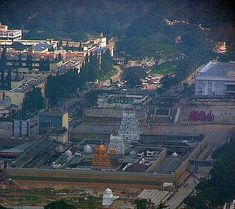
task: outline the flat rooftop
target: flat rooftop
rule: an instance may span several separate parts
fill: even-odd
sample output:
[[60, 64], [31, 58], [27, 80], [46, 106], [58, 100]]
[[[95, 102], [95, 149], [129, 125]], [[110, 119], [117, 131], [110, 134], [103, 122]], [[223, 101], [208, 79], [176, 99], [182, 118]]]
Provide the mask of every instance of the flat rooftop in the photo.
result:
[[201, 69], [198, 73], [196, 79], [206, 79], [204, 80], [211, 79], [223, 79], [235, 81], [235, 62], [221, 62], [211, 61], [208, 63], [203, 67]]
[[62, 116], [67, 113], [69, 113], [65, 110], [61, 109], [57, 108], [58, 109], [47, 110], [43, 110], [38, 113], [39, 116]]
[[[114, 118], [119, 118], [120, 120], [122, 119], [124, 110], [120, 108], [104, 108], [96, 107], [94, 108], [86, 108], [85, 111], [85, 116], [88, 117], [98, 117], [105, 118], [103, 117]], [[144, 111], [135, 111], [136, 117], [139, 120], [145, 120], [146, 116]], [[134, 111], [129, 111], [132, 112]]]

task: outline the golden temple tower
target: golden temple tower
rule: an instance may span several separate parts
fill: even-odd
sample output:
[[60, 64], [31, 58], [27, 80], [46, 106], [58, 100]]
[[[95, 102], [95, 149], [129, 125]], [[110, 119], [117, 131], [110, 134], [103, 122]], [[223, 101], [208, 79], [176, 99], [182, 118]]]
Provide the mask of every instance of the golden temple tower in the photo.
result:
[[92, 161], [92, 166], [99, 167], [111, 167], [110, 158], [107, 152], [107, 148], [103, 145], [99, 145], [96, 150], [96, 153]]

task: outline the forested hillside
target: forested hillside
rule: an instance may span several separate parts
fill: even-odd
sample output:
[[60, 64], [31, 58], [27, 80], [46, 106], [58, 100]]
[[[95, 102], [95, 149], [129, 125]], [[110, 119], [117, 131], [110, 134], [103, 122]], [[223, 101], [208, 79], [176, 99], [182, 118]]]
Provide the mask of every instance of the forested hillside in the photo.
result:
[[[158, 54], [175, 54], [180, 53], [184, 50], [191, 51], [193, 47], [199, 48], [211, 47], [212, 41], [228, 41], [232, 48], [234, 48], [235, 36], [234, 16], [233, 12], [234, 6], [234, 1], [218, 0], [180, 0], [128, 0], [59, 0], [16, 0], [12, 1], [6, 0], [1, 0], [0, 7], [0, 22], [8, 25], [12, 28], [20, 28], [24, 29], [24, 38], [53, 38], [60, 39], [64, 38], [78, 40], [84, 39], [90, 35], [96, 35], [102, 32], [108, 36], [116, 36], [119, 38], [118, 51], [124, 51], [129, 55], [136, 57], [153, 56], [158, 58]], [[172, 27], [167, 26], [164, 22], [165, 19], [174, 20], [184, 20], [190, 24], [177, 24]], [[175, 47], [175, 39], [178, 35], [182, 37], [182, 45]], [[199, 24], [209, 30], [203, 30], [198, 27]]]
[[122, 0], [41, 0], [17, 0], [11, 1], [5, 0], [1, 0], [0, 7], [0, 21], [14, 28], [22, 28], [29, 31], [28, 36], [36, 35], [41, 36], [71, 37], [75, 37], [79, 34], [90, 33], [98, 33], [103, 32], [112, 35], [130, 35], [134, 34], [139, 36], [150, 35], [154, 33], [161, 26], [160, 22], [165, 18], [174, 19], [186, 19], [193, 23], [201, 23], [207, 27], [218, 26], [222, 23], [229, 22], [234, 18], [233, 14], [234, 2], [223, 0], [207, 0], [203, 1], [197, 0], [167, 0], [169, 1], [161, 0], [132, 0], [128, 1]]

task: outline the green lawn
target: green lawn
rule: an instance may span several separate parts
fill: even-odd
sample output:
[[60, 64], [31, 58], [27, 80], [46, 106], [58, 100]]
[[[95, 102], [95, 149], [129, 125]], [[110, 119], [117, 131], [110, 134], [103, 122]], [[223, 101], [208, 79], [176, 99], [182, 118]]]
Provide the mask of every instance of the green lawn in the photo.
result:
[[164, 74], [162, 75], [171, 74], [175, 74], [177, 70], [177, 64], [174, 62], [166, 62], [168, 63], [164, 63], [154, 67], [150, 72], [151, 75], [158, 74]]
[[98, 80], [101, 82], [103, 82], [109, 79], [117, 73], [117, 70], [115, 68], [111, 68], [113, 69], [107, 72], [103, 73], [102, 73], [98, 75]]

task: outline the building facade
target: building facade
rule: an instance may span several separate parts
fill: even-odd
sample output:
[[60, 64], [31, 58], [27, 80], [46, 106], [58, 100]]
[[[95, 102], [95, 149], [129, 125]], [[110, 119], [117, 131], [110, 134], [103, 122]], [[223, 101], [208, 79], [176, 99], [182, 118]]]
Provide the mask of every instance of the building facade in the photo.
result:
[[140, 134], [139, 125], [138, 121], [135, 116], [135, 112], [129, 112], [125, 111], [124, 113], [123, 111], [123, 117], [118, 131], [118, 135], [122, 137], [124, 141], [129, 142], [136, 142], [140, 140]]
[[60, 110], [47, 110], [39, 112], [38, 117], [39, 123], [39, 132], [49, 131], [50, 130], [57, 131], [64, 130], [62, 129], [68, 130], [68, 125], [69, 127], [68, 120], [68, 112]]
[[20, 30], [9, 30], [7, 25], [1, 25], [1, 22], [0, 25], [0, 39], [3, 40], [20, 40], [22, 37], [22, 31]]
[[195, 81], [195, 96], [220, 96], [235, 95], [235, 62], [220, 62], [210, 61], [210, 62], [200, 69], [200, 70], [196, 76]]

